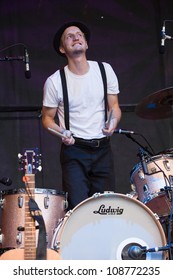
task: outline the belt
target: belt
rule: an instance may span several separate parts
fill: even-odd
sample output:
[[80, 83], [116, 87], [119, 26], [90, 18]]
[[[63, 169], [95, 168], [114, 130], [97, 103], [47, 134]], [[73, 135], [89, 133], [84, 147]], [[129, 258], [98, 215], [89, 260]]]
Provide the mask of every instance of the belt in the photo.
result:
[[103, 146], [109, 143], [110, 141], [110, 137], [106, 137], [98, 139], [86, 139], [74, 137], [75, 141], [75, 144], [81, 146], [85, 146], [89, 147], [98, 148]]

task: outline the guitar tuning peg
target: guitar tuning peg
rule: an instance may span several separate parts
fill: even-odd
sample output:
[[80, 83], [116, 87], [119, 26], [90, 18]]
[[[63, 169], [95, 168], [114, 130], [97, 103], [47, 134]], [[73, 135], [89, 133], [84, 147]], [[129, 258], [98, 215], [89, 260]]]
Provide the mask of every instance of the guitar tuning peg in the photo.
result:
[[42, 167], [40, 166], [36, 168], [38, 171], [42, 171]]
[[22, 156], [19, 152], [18, 157], [20, 160], [22, 157]]

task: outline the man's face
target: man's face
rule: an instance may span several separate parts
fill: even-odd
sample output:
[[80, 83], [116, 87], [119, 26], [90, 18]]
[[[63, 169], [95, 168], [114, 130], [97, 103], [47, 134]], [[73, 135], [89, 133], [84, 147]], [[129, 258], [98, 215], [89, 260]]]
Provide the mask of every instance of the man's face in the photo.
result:
[[88, 48], [88, 47], [84, 33], [77, 27], [75, 26], [71, 26], [64, 30], [61, 38], [61, 42], [60, 51], [66, 55], [69, 56], [78, 55], [82, 53], [85, 53]]

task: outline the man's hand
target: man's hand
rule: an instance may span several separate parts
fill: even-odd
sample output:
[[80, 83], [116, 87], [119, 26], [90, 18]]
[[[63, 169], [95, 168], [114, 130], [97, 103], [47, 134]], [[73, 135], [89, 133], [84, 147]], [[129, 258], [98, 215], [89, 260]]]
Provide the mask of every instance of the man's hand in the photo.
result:
[[75, 143], [75, 139], [73, 138], [72, 133], [70, 130], [65, 130], [61, 133], [65, 136], [63, 137], [62, 138], [62, 142], [66, 145], [73, 145]]
[[102, 130], [103, 134], [107, 136], [111, 136], [114, 132], [117, 126], [117, 120], [116, 118], [112, 118], [109, 122], [109, 126], [106, 122], [105, 125], [105, 126]]

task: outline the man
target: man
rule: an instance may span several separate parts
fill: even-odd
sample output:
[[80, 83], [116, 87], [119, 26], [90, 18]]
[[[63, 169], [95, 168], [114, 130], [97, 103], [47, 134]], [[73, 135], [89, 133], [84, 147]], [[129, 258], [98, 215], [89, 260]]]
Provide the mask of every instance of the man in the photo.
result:
[[[119, 106], [118, 97], [119, 90], [117, 77], [112, 68], [108, 63], [103, 63], [106, 74], [107, 83], [106, 88], [106, 96], [104, 99], [104, 85], [103, 78], [97, 62], [87, 60], [86, 53], [90, 37], [90, 31], [82, 22], [68, 22], [62, 26], [57, 32], [54, 38], [54, 47], [57, 53], [67, 58], [67, 64], [64, 68], [64, 81], [59, 69], [45, 81], [44, 90], [42, 117], [43, 126], [55, 135], [54, 131], [58, 132], [60, 136], [63, 135], [60, 159], [62, 168], [63, 190], [68, 193], [69, 210], [73, 208], [82, 201], [96, 193], [102, 193], [106, 190], [110, 190], [114, 188], [113, 160], [110, 143], [110, 137], [114, 132], [121, 118], [121, 111]], [[56, 114], [58, 115], [59, 123], [54, 122]], [[65, 99], [69, 100], [65, 105]], [[66, 96], [63, 95], [66, 90]]]

